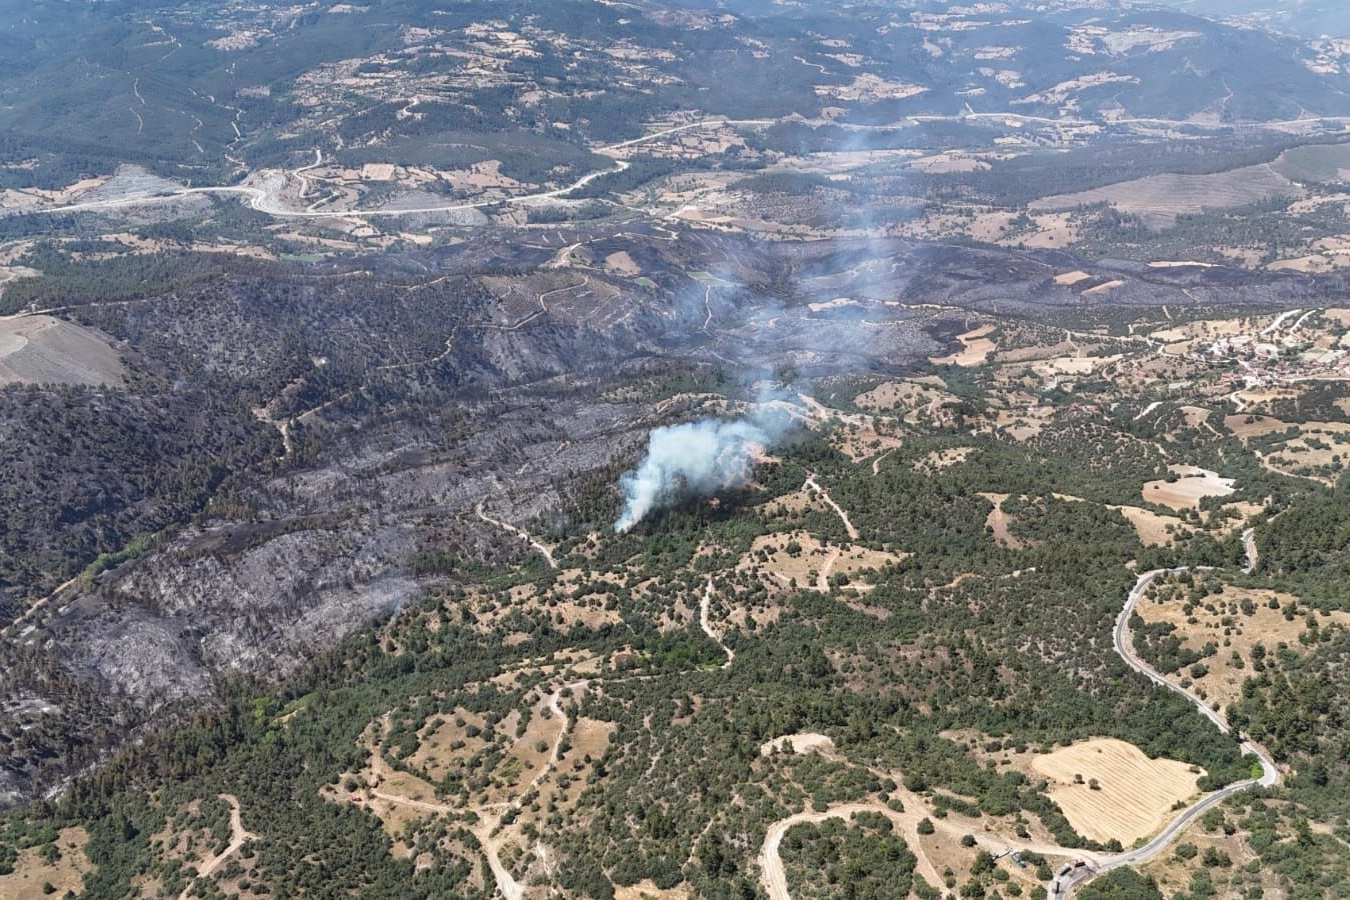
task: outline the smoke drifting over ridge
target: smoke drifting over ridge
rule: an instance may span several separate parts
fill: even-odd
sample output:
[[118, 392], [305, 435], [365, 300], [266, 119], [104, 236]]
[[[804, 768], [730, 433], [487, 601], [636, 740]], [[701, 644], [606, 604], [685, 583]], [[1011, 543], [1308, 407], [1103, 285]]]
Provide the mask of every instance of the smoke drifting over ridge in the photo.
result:
[[617, 533], [627, 532], [652, 511], [686, 496], [703, 496], [749, 483], [757, 453], [781, 441], [801, 413], [793, 400], [763, 392], [750, 415], [731, 421], [709, 418], [695, 422], [657, 428], [650, 433], [647, 452], [639, 467], [623, 476], [619, 483], [626, 496], [625, 508], [613, 527]]

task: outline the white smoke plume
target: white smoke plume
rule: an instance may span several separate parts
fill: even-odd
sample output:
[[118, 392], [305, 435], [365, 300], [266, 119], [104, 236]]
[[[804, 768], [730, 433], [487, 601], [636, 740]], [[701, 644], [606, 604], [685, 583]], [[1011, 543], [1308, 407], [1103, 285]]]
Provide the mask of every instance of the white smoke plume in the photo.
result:
[[624, 509], [614, 526], [615, 532], [627, 532], [655, 509], [689, 495], [708, 495], [721, 490], [742, 486], [749, 482], [756, 458], [763, 450], [776, 444], [784, 437], [795, 419], [803, 416], [799, 406], [763, 393], [752, 414], [737, 420], [706, 419], [695, 422], [657, 428], [650, 432], [647, 453], [639, 467], [623, 476], [620, 483], [626, 498]]

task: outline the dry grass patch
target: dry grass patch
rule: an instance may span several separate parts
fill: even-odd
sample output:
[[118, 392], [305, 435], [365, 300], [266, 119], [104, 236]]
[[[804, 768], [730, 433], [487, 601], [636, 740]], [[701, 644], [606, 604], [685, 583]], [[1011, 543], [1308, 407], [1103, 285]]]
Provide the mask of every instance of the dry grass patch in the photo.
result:
[[[52, 896], [62, 896], [67, 892], [82, 893], [84, 875], [96, 869], [83, 851], [90, 837], [83, 827], [69, 827], [61, 830], [54, 844], [60, 852], [60, 858], [51, 863], [44, 862], [40, 855], [40, 848], [34, 847], [19, 851], [12, 874], [0, 876], [0, 896], [14, 900], [36, 900]], [[50, 892], [44, 891], [44, 885], [50, 885], [54, 890]]]
[[615, 900], [689, 900], [691, 894], [686, 886], [680, 885], [670, 889], [659, 889], [651, 880], [647, 879], [630, 886], [615, 887]]
[[[1175, 803], [1190, 799], [1198, 793], [1196, 783], [1204, 771], [1179, 761], [1162, 759], [1150, 760], [1137, 746], [1120, 740], [1103, 738], [1085, 741], [1035, 758], [1032, 767], [1049, 781], [1048, 796], [1059, 805], [1074, 829], [1084, 836], [1103, 842], [1115, 839], [1127, 846], [1158, 831], [1169, 818]], [[1090, 787], [1095, 779], [1098, 789]]]
[[1056, 275], [1053, 280], [1056, 285], [1063, 286], [1072, 286], [1086, 280], [1090, 280], [1093, 277], [1089, 274], [1080, 270], [1076, 270]]
[[1202, 407], [1190, 406], [1182, 406], [1177, 409], [1183, 414], [1185, 423], [1188, 428], [1197, 429], [1206, 425], [1211, 414], [1211, 410]]
[[838, 575], [847, 578], [846, 587], [856, 590], [869, 590], [873, 586], [862, 577], [867, 570], [880, 568], [903, 559], [906, 554], [877, 551], [851, 544], [827, 544], [804, 530], [760, 536], [737, 564], [737, 571], [751, 571], [770, 588], [808, 588], [827, 593], [831, 591], [831, 579]]
[[1310, 422], [1297, 425], [1298, 435], [1281, 443], [1277, 449], [1261, 457], [1263, 467], [1277, 472], [1291, 473], [1315, 479], [1331, 485], [1345, 468], [1350, 457], [1350, 424]]
[[1193, 530], [1179, 518], [1159, 514], [1149, 510], [1131, 506], [1113, 506], [1109, 508], [1119, 510], [1134, 528], [1141, 543], [1147, 546], [1171, 546], [1177, 537], [1188, 534]]
[[1058, 375], [1082, 375], [1094, 373], [1099, 368], [1118, 362], [1122, 357], [1118, 355], [1100, 357], [1086, 356], [1060, 357], [1034, 362], [1031, 367], [1033, 371], [1044, 377], [1052, 377]]
[[1208, 175], [1163, 174], [1148, 176], [1096, 189], [1043, 198], [1028, 205], [1033, 212], [1076, 209], [1080, 206], [1105, 202], [1122, 211], [1139, 216], [1150, 228], [1169, 228], [1180, 214], [1199, 213], [1205, 208], [1219, 208], [1243, 206], [1276, 196], [1302, 197], [1306, 191], [1267, 165], [1256, 165]]
[[931, 473], [949, 468], [955, 465], [965, 462], [976, 449], [970, 447], [954, 447], [932, 452], [914, 463], [913, 467], [917, 472]]
[[[1197, 848], [1197, 853], [1190, 861], [1179, 858], [1172, 848], [1138, 870], [1143, 874], [1154, 878], [1165, 897], [1184, 895], [1188, 892], [1194, 877], [1204, 867], [1203, 856], [1210, 847], [1228, 856], [1233, 862], [1233, 871], [1241, 871], [1257, 857], [1247, 842], [1250, 834], [1240, 829], [1232, 835], [1225, 835], [1221, 829], [1207, 833], [1199, 823], [1194, 823], [1178, 837], [1177, 843], [1191, 843]], [[1279, 876], [1265, 865], [1258, 869], [1262, 883], [1262, 896], [1269, 897], [1285, 896]], [[1220, 888], [1220, 896], [1229, 895]], [[1222, 885], [1222, 879], [1216, 879], [1217, 884]]]
[[[1137, 612], [1146, 623], [1168, 622], [1176, 626], [1176, 634], [1184, 647], [1201, 654], [1210, 642], [1218, 648], [1214, 655], [1203, 660], [1205, 668], [1203, 676], [1194, 677], [1199, 670], [1190, 669], [1168, 676], [1171, 681], [1191, 681], [1191, 687], [1202, 699], [1225, 707], [1240, 696], [1243, 681], [1255, 674], [1252, 665], [1252, 650], [1259, 644], [1271, 652], [1282, 645], [1300, 651], [1299, 635], [1307, 630], [1308, 608], [1298, 606], [1297, 598], [1290, 594], [1224, 585], [1221, 592], [1192, 604], [1177, 592], [1164, 591], [1161, 595], [1147, 597], [1137, 605]], [[1328, 616], [1316, 615], [1320, 626], [1341, 625], [1350, 626], [1350, 613], [1335, 612]], [[1296, 614], [1289, 618], [1283, 610], [1295, 603]]]
[[878, 412], [898, 412], [957, 399], [955, 396], [939, 387], [911, 380], [899, 380], [884, 383], [855, 397], [854, 402], [858, 407]]

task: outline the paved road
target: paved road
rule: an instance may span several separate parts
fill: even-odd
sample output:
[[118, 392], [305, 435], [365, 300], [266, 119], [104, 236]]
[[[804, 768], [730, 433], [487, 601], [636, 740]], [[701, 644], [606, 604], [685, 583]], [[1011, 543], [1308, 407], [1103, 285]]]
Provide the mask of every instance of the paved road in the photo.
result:
[[[1279, 784], [1280, 774], [1268, 753], [1253, 743], [1245, 741], [1241, 745], [1242, 754], [1256, 757], [1262, 768], [1262, 777], [1237, 782], [1208, 795], [1181, 814], [1145, 845], [1114, 856], [1101, 858], [1097, 865], [1074, 870], [1062, 878], [1055, 878], [1047, 888], [1051, 899], [1070, 897], [1075, 888], [1100, 874], [1117, 868], [1144, 864], [1158, 856], [1198, 817], [1236, 794], [1256, 786], [1269, 787]], [[1163, 687], [1186, 698], [1226, 736], [1232, 730], [1225, 718], [1192, 692], [1169, 681], [1135, 654], [1130, 642], [1129, 621], [1137, 604], [1151, 584], [1162, 575], [1188, 571], [1209, 571], [1208, 567], [1183, 567], [1175, 569], [1155, 569], [1139, 576], [1116, 620], [1113, 636], [1116, 651], [1128, 666]], [[1255, 555], [1249, 548], [1249, 561]]]
[[[119, 198], [24, 210], [31, 214], [97, 211], [164, 202], [180, 197], [201, 194], [240, 195], [253, 210], [278, 218], [345, 219], [363, 219], [474, 210], [503, 204], [514, 205], [530, 204], [539, 201], [566, 197], [599, 178], [626, 170], [630, 165], [622, 159], [615, 159], [612, 167], [581, 176], [571, 184], [552, 190], [514, 197], [413, 208], [365, 210], [340, 210], [292, 209], [281, 205], [280, 190], [288, 175], [274, 170], [260, 174], [262, 187], [250, 185], [182, 188], [160, 193], [139, 193]], [[685, 124], [598, 149], [597, 153], [604, 154], [651, 141], [682, 131], [710, 127], [760, 126], [773, 124], [773, 120], [734, 119], [714, 118]], [[289, 173], [300, 178], [303, 192], [308, 190], [309, 180], [299, 173], [318, 166], [319, 156], [314, 164]]]

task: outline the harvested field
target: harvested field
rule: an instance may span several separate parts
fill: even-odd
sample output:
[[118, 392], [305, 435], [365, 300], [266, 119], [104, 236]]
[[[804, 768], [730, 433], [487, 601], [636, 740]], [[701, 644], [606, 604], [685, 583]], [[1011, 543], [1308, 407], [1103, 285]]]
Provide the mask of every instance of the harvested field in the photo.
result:
[[57, 383], [64, 384], [100, 385], [121, 384], [123, 371], [120, 356], [105, 338], [88, 328], [46, 315], [0, 318], [0, 385]]
[[[1126, 846], [1159, 830], [1169, 818], [1175, 802], [1188, 800], [1197, 794], [1196, 782], [1203, 772], [1182, 762], [1163, 759], [1151, 760], [1133, 744], [1114, 739], [1093, 739], [1034, 758], [1033, 768], [1050, 782], [1048, 796], [1060, 806], [1068, 820], [1079, 833], [1098, 841], [1118, 840]], [[1094, 778], [1100, 788], [1095, 790], [1090, 786]]]
[[996, 344], [986, 337], [996, 329], [992, 322], [958, 336], [957, 340], [963, 344], [964, 349], [944, 357], [930, 358], [930, 362], [936, 365], [952, 364], [964, 367], [980, 366], [985, 360], [986, 355], [997, 350]]
[[1087, 273], [1080, 270], [1076, 270], [1056, 275], [1053, 280], [1056, 285], [1065, 286], [1072, 286], [1086, 280], [1090, 280], [1093, 277]]
[[1224, 427], [1241, 440], [1271, 433], [1284, 431], [1288, 426], [1285, 422], [1272, 417], [1252, 414], [1227, 415], [1224, 420]]
[[1235, 493], [1234, 480], [1220, 477], [1217, 473], [1191, 466], [1172, 466], [1168, 467], [1179, 476], [1175, 481], [1160, 480], [1147, 482], [1143, 487], [1142, 494], [1145, 501], [1166, 506], [1176, 510], [1198, 508], [1201, 499], [1210, 496], [1225, 496]]
[[1150, 228], [1172, 228], [1178, 215], [1202, 212], [1204, 208], [1228, 208], [1244, 206], [1277, 196], [1302, 197], [1305, 190], [1268, 165], [1256, 165], [1210, 175], [1163, 174], [1150, 176], [1091, 190], [1043, 198], [1028, 205], [1032, 211], [1071, 210], [1083, 205], [1105, 202], [1122, 211], [1139, 216]]
[[1111, 291], [1124, 285], [1125, 281], [1118, 279], [1112, 280], [1083, 291], [1082, 296], [1086, 297], [1103, 295]]

